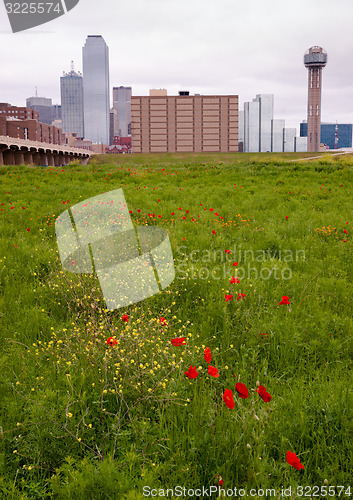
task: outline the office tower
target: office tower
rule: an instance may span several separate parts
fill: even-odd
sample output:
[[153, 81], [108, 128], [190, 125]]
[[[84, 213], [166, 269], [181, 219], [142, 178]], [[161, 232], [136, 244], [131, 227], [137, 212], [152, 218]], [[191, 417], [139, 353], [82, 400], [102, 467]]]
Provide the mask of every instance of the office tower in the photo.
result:
[[114, 136], [126, 137], [131, 134], [131, 105], [132, 87], [127, 87], [122, 86], [118, 87], [113, 87], [113, 107], [116, 111], [116, 127], [114, 131]]
[[132, 149], [133, 153], [174, 152], [238, 152], [238, 95], [212, 95], [208, 96], [196, 95], [192, 96], [185, 90], [177, 96], [169, 96], [165, 94], [153, 93], [149, 96], [131, 96], [131, 121]]
[[36, 96], [32, 97], [26, 99], [26, 107], [36, 111], [39, 113], [39, 121], [43, 123], [50, 124], [52, 123], [52, 98], [38, 97], [36, 91]]
[[259, 109], [259, 152], [271, 152], [271, 121], [273, 118], [274, 97], [273, 94], [258, 94], [254, 100], [260, 104]]
[[255, 100], [244, 103], [244, 152], [259, 152], [260, 148], [260, 102]]
[[62, 119], [61, 110], [61, 105], [57, 104], [53, 104], [52, 107], [52, 122], [55, 121], [60, 120]]
[[74, 71], [73, 63], [71, 63], [71, 70], [67, 73], [64, 72], [62, 77], [60, 79], [61, 105], [62, 127], [63, 133], [74, 133], [77, 137], [82, 138], [84, 137], [84, 126], [83, 103], [83, 81], [82, 74]]
[[[352, 147], [352, 124], [325, 123], [321, 123], [320, 130], [320, 134], [321, 140], [319, 141], [329, 147], [329, 149], [346, 148]], [[301, 122], [300, 125], [300, 137], [307, 137], [308, 126], [307, 122]]]
[[97, 143], [109, 144], [109, 129], [110, 113], [109, 90], [109, 52], [108, 47], [101, 35], [88, 35], [83, 50], [83, 83], [84, 117], [84, 134], [85, 138]]
[[283, 119], [272, 119], [271, 122], [271, 151], [274, 152], [283, 152], [284, 144], [284, 138], [285, 120]]
[[284, 144], [283, 151], [286, 152], [294, 152], [295, 150], [295, 145], [296, 129], [294, 128], [284, 128]]
[[271, 152], [271, 121], [273, 118], [273, 106], [274, 96], [271, 94], [258, 94], [252, 102], [244, 102], [244, 151], [249, 152]]
[[308, 71], [308, 107], [307, 111], [308, 129], [307, 150], [313, 152], [320, 150], [320, 133], [321, 111], [321, 99], [322, 77], [322, 68], [324, 68], [327, 62], [327, 52], [322, 48], [317, 46], [313, 46], [304, 54], [304, 64]]
[[295, 152], [306, 152], [307, 150], [307, 141], [306, 137], [297, 137], [296, 135], [295, 140]]
[[110, 112], [110, 119], [109, 138], [109, 145], [113, 145], [114, 143], [114, 137], [118, 136], [117, 135], [116, 133], [117, 127], [117, 113], [115, 109], [111, 107]]

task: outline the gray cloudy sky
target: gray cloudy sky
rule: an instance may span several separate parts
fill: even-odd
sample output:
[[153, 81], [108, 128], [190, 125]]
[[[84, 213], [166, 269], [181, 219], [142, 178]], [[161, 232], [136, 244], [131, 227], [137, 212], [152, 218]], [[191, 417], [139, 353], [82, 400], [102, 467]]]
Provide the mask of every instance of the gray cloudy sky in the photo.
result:
[[328, 52], [328, 63], [323, 72], [322, 121], [353, 123], [353, 0], [241, 0], [117, 0], [80, 0], [77, 6], [65, 15], [44, 25], [20, 33], [12, 34], [4, 4], [0, 3], [0, 47], [1, 61], [0, 84], [0, 101], [20, 106], [25, 104], [26, 97], [33, 96], [37, 85], [39, 96], [51, 97], [54, 103], [60, 103], [60, 75], [70, 69], [70, 61], [74, 60], [76, 70], [82, 71], [82, 47], [88, 34], [101, 34], [109, 47], [110, 63], [110, 86], [131, 85], [134, 95], [148, 95], [149, 88], [167, 88], [170, 95], [177, 94], [178, 90], [188, 90], [192, 93], [211, 94], [238, 94], [242, 110], [244, 101], [252, 100], [258, 93], [274, 93], [274, 117], [286, 119], [286, 127], [296, 127], [299, 135], [299, 122], [306, 117], [307, 85], [307, 71], [303, 64], [303, 53], [313, 45], [320, 45]]

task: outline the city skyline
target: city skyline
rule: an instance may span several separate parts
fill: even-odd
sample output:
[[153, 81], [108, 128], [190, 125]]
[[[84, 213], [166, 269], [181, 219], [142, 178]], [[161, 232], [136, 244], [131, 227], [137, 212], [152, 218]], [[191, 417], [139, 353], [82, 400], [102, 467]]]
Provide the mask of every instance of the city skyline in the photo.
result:
[[346, 123], [353, 122], [353, 77], [353, 67], [346, 65], [353, 48], [353, 41], [349, 38], [341, 43], [342, 33], [349, 30], [353, 14], [353, 5], [347, 0], [338, 0], [334, 6], [328, 0], [307, 2], [300, 0], [283, 8], [283, 3], [278, 0], [270, 0], [266, 3], [259, 0], [251, 0], [244, 4], [237, 4], [228, 0], [221, 0], [216, 4], [195, 0], [191, 3], [181, 0], [176, 8], [161, 0], [155, 0], [151, 3], [143, 0], [133, 0], [128, 4], [121, 3], [118, 11], [113, 0], [107, 0], [96, 10], [92, 0], [84, 0], [66, 15], [40, 27], [16, 34], [11, 32], [5, 9], [0, 14], [0, 34], [3, 48], [2, 55], [4, 69], [0, 78], [0, 93], [3, 99], [16, 106], [24, 105], [26, 96], [33, 95], [36, 85], [40, 96], [51, 97], [54, 104], [60, 101], [59, 77], [73, 59], [78, 70], [82, 71], [81, 47], [88, 34], [102, 34], [110, 50], [110, 104], [112, 104], [112, 86], [132, 86], [132, 95], [148, 95], [149, 88], [168, 88], [168, 95], [177, 95], [178, 90], [189, 90], [191, 94], [238, 94], [240, 106], [257, 94], [275, 94], [275, 117], [286, 120], [287, 127], [299, 127], [299, 123], [306, 118], [307, 104], [307, 71], [303, 64], [303, 56], [308, 47], [315, 45], [324, 46], [330, 57], [323, 76], [322, 121]]

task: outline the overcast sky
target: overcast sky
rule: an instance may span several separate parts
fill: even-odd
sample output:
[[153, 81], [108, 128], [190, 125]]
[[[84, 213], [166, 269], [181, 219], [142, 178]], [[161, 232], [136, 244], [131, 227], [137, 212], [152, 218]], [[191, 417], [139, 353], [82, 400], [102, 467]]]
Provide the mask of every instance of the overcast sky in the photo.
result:
[[274, 117], [285, 119], [287, 127], [296, 127], [299, 136], [299, 122], [306, 118], [307, 92], [307, 71], [303, 64], [303, 55], [308, 48], [314, 45], [322, 46], [328, 52], [328, 63], [323, 72], [322, 121], [353, 124], [353, 0], [347, 0], [199, 0], [80, 0], [77, 6], [63, 16], [36, 28], [13, 34], [7, 16], [4, 4], [0, 3], [0, 101], [23, 107], [27, 97], [33, 96], [37, 86], [39, 96], [52, 98], [54, 103], [60, 103], [60, 77], [63, 71], [69, 71], [71, 59], [75, 64], [75, 69], [82, 72], [82, 49], [87, 35], [102, 35], [109, 48], [110, 68], [110, 86], [132, 86], [133, 95], [148, 95], [149, 88], [167, 88], [169, 95], [176, 95], [180, 89], [203, 94], [238, 94], [241, 110], [245, 101], [250, 101], [259, 93], [274, 93]]

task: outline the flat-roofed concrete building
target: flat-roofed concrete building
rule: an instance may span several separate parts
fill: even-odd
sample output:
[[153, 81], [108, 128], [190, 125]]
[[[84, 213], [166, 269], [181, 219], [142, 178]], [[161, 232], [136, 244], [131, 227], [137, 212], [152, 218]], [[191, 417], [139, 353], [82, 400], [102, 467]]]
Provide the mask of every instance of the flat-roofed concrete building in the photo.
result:
[[283, 151], [286, 152], [294, 152], [295, 150], [295, 145], [296, 129], [294, 128], [284, 128], [284, 144]]
[[163, 92], [150, 92], [150, 96], [131, 96], [131, 119], [132, 153], [190, 152], [238, 152], [238, 95], [191, 95], [186, 91], [180, 92], [178, 96], [169, 96]]
[[274, 152], [283, 152], [284, 142], [284, 138], [285, 120], [283, 119], [272, 119], [271, 122], [271, 133], [272, 137], [271, 146], [271, 151]]
[[295, 152], [307, 152], [307, 138], [305, 137], [297, 137], [296, 135], [295, 140]]

